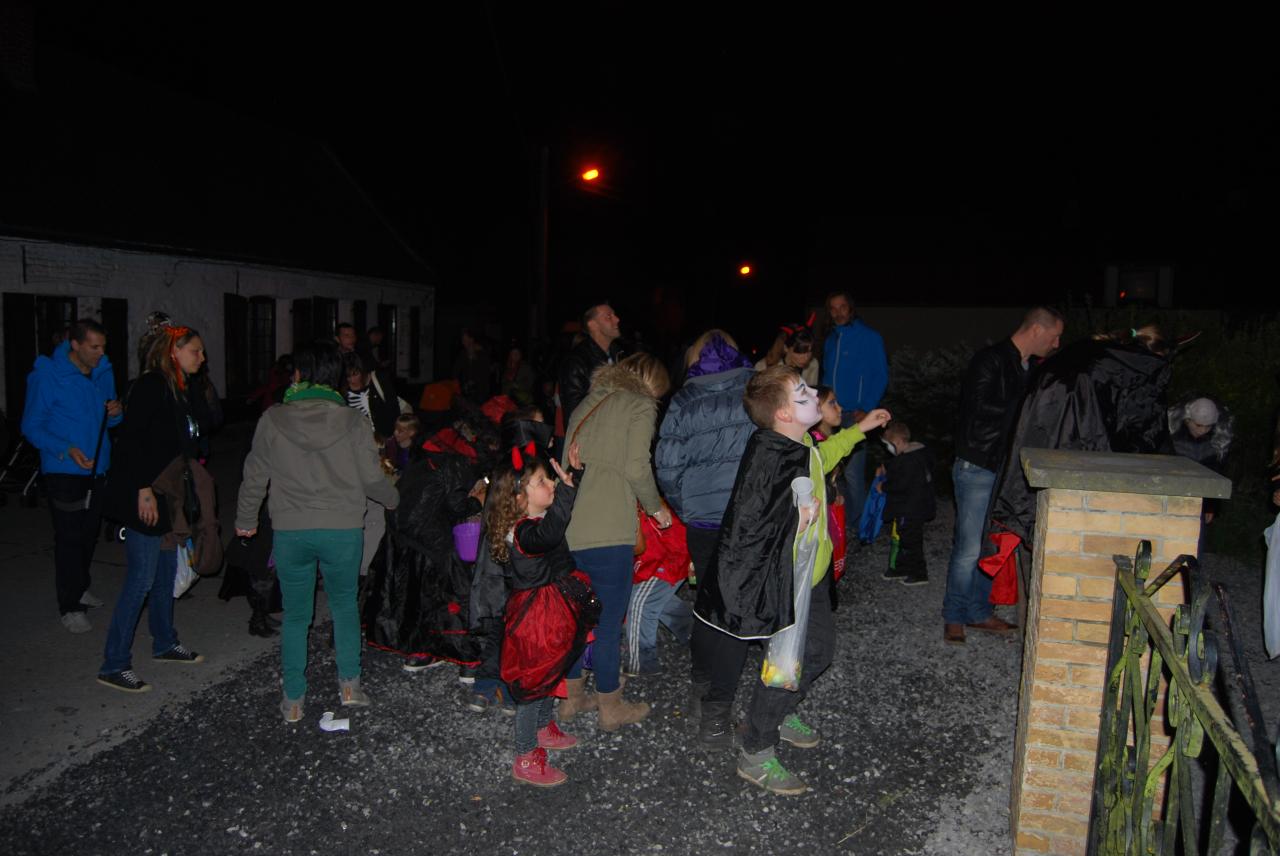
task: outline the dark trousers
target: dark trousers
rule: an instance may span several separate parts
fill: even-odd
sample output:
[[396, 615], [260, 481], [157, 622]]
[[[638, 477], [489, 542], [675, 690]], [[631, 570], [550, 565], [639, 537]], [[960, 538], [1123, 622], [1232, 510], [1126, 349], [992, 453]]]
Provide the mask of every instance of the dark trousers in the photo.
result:
[[[757, 677], [747, 716], [747, 732], [743, 739], [743, 751], [754, 754], [778, 743], [778, 728], [785, 718], [797, 709], [815, 679], [829, 667], [834, 657], [836, 638], [835, 625], [830, 606], [830, 573], [812, 590], [802, 669], [798, 691], [767, 687]], [[732, 704], [746, 658], [749, 643], [714, 628], [699, 620], [695, 624], [692, 641], [694, 680], [700, 673], [709, 676], [711, 687], [702, 704]]]
[[927, 578], [928, 574], [924, 546], [924, 521], [899, 518], [896, 523], [899, 540], [899, 548], [896, 564], [896, 571], [907, 574], [908, 578], [919, 579]]
[[[720, 529], [705, 529], [688, 526], [686, 530], [686, 542], [694, 567], [695, 577], [701, 580], [717, 548], [720, 534]], [[700, 668], [698, 656], [694, 655], [692, 662], [691, 681], [696, 684], [707, 684], [712, 680], [709, 672]], [[700, 633], [707, 631], [719, 636], [726, 636], [706, 626], [699, 620], [694, 618], [691, 639], [691, 646], [695, 645]], [[704, 645], [713, 644], [718, 640], [704, 641]]]
[[55, 538], [56, 590], [60, 614], [86, 609], [79, 601], [90, 585], [90, 569], [97, 541], [101, 519], [101, 500], [105, 485], [105, 477], [100, 476], [93, 480], [93, 493], [90, 506], [86, 511], [84, 503], [91, 480], [86, 476], [50, 473], [42, 476], [51, 513]]

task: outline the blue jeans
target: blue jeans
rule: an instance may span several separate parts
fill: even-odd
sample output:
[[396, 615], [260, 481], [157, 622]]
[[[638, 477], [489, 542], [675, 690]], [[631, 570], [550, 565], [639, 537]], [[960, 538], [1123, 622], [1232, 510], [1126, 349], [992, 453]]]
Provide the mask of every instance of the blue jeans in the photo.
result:
[[981, 541], [989, 502], [997, 474], [962, 459], [957, 459], [952, 470], [956, 510], [953, 546], [949, 564], [943, 610], [944, 622], [964, 624], [979, 623], [992, 615], [990, 598], [992, 578], [977, 568], [982, 546]]
[[[859, 525], [867, 495], [866, 474], [866, 442], [860, 444], [845, 460], [843, 475], [843, 492], [846, 503], [846, 529], [849, 533], [848, 542], [853, 543], [857, 540]], [[842, 427], [847, 428], [854, 424], [852, 411], [846, 411], [842, 418]]]
[[[587, 573], [593, 588], [602, 605], [601, 617], [595, 631], [592, 653], [596, 690], [602, 693], [611, 693], [620, 688], [621, 629], [630, 601], [633, 566], [633, 544], [579, 550], [573, 554], [578, 568]], [[580, 659], [569, 672], [568, 677], [575, 679], [581, 677], [582, 663]]]
[[629, 673], [656, 669], [658, 665], [657, 645], [659, 624], [664, 625], [681, 644], [689, 644], [692, 620], [692, 608], [690, 603], [678, 597], [677, 593], [684, 582], [672, 585], [656, 576], [633, 585], [627, 620], [627, 664]]
[[131, 655], [135, 633], [143, 606], [149, 599], [148, 614], [153, 656], [163, 655], [179, 643], [173, 624], [174, 584], [176, 569], [176, 549], [161, 550], [162, 537], [125, 529], [126, 579], [114, 609], [105, 647], [104, 660], [99, 672], [104, 675], [131, 669]]
[[339, 680], [359, 678], [361, 674], [361, 651], [360, 626], [356, 598], [364, 538], [362, 529], [331, 529], [283, 530], [274, 531], [274, 551], [284, 610], [281, 632], [281, 652], [283, 693], [289, 699], [302, 699], [306, 693], [307, 639], [314, 611], [317, 562], [324, 579], [326, 596], [333, 623], [335, 655]]

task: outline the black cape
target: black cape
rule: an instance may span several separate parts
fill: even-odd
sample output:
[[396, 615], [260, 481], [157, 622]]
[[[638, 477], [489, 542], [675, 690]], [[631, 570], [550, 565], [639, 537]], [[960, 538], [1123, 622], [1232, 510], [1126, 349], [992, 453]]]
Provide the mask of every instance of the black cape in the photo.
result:
[[431, 454], [411, 464], [399, 480], [400, 504], [388, 518], [387, 538], [371, 566], [364, 590], [361, 612], [369, 644], [405, 654], [426, 655], [470, 665], [480, 661], [481, 640], [470, 634], [468, 601], [472, 582], [471, 566], [463, 562], [453, 547], [452, 526], [481, 511], [480, 503], [468, 495], [478, 475], [474, 464], [460, 454]]
[[[1154, 354], [1139, 344], [1102, 342], [1091, 339], [1073, 343], [1042, 364], [1023, 402], [1018, 422], [993, 493], [989, 511], [988, 534], [1006, 532], [1016, 535], [1029, 547], [1034, 530], [1036, 501], [1021, 466], [1020, 453], [1023, 448], [1060, 449], [1125, 453], [1155, 453], [1168, 442], [1164, 403], [1171, 372], [1170, 357]], [[983, 537], [983, 556], [996, 551], [989, 538]]]
[[699, 586], [694, 613], [706, 622], [738, 638], [765, 638], [794, 623], [793, 572], [793, 547], [799, 519], [789, 486], [793, 478], [809, 475], [810, 447], [796, 442], [771, 430], [756, 430], [746, 446], [722, 522], [719, 546], [708, 569], [698, 569]]

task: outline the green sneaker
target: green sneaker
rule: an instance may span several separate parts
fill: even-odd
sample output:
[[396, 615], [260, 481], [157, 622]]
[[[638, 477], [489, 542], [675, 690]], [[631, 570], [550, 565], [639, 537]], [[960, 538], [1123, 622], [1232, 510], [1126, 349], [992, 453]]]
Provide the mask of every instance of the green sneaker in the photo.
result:
[[744, 751], [740, 753], [737, 765], [737, 772], [739, 776], [767, 791], [782, 795], [797, 795], [805, 793], [808, 789], [804, 783], [786, 770], [777, 759], [773, 748], [769, 748], [759, 753], [749, 754]]
[[786, 718], [779, 728], [779, 738], [798, 748], [806, 749], [816, 747], [820, 741], [820, 736], [817, 730], [801, 721], [797, 715], [793, 714]]

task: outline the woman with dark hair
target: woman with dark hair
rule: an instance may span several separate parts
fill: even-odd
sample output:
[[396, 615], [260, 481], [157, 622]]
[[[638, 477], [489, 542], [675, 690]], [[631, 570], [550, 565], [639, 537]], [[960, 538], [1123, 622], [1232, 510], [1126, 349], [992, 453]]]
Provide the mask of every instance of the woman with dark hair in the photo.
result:
[[781, 327], [772, 346], [764, 358], [756, 363], [754, 367], [757, 371], [782, 363], [797, 369], [800, 373], [803, 380], [811, 387], [817, 387], [819, 380], [818, 362], [813, 359], [813, 337], [811, 329], [807, 326], [799, 324], [788, 324]]
[[323, 576], [333, 625], [341, 705], [366, 707], [370, 701], [360, 686], [360, 629], [356, 597], [363, 543], [363, 521], [368, 497], [394, 510], [399, 493], [384, 476], [366, 417], [347, 405], [337, 388], [343, 367], [335, 344], [319, 343], [297, 349], [293, 383], [280, 406], [273, 407], [260, 419], [244, 469], [236, 513], [236, 535], [248, 538], [256, 534], [259, 507], [266, 496], [274, 530], [274, 550], [284, 609], [281, 645], [283, 696], [279, 709], [287, 723], [301, 720], [306, 689], [307, 635], [313, 612], [317, 561]]
[[188, 327], [166, 324], [147, 333], [140, 351], [144, 372], [132, 386], [108, 477], [105, 514], [125, 526], [126, 579], [113, 613], [98, 682], [115, 689], [139, 694], [152, 688], [132, 670], [131, 651], [142, 606], [149, 601], [148, 616], [155, 662], [192, 664], [203, 662], [203, 657], [179, 643], [173, 624], [174, 585], [178, 546], [171, 534], [178, 509], [172, 499], [152, 487], [176, 459], [194, 457], [198, 452], [199, 429], [188, 402], [189, 379], [205, 361], [203, 342], [198, 332]]

